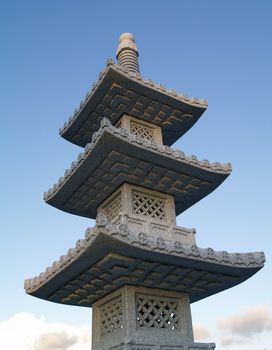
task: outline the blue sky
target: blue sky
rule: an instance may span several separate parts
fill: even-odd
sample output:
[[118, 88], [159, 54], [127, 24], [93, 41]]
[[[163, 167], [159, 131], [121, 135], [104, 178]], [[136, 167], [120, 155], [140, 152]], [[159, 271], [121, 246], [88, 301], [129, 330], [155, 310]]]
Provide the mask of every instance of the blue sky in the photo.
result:
[[[205, 326], [210, 333], [208, 340], [217, 341], [217, 349], [248, 350], [272, 349], [272, 319], [268, 319], [262, 330], [249, 335], [245, 333], [235, 334], [227, 327], [220, 328], [219, 321], [249, 312], [253, 315], [271, 307], [271, 194], [271, 152], [272, 50], [271, 46], [272, 26], [272, 1], [207, 1], [161, 1], [88, 1], [80, 0], [12, 1], [0, 3], [1, 81], [1, 136], [2, 162], [1, 181], [2, 185], [1, 212], [1, 299], [0, 325], [21, 312], [33, 314], [37, 318], [44, 316], [47, 323], [58, 322], [74, 327], [90, 326], [91, 314], [88, 309], [64, 306], [43, 301], [26, 295], [23, 289], [23, 280], [38, 274], [75, 244], [76, 240], [83, 237], [86, 228], [94, 225], [93, 221], [62, 212], [44, 203], [43, 195], [63, 174], [80, 152], [80, 148], [60, 138], [57, 132], [72, 113], [105, 66], [106, 59], [115, 55], [119, 35], [123, 32], [133, 32], [140, 55], [139, 59], [142, 76], [186, 94], [208, 99], [209, 107], [197, 124], [173, 146], [190, 154], [196, 154], [199, 158], [232, 163], [234, 172], [216, 191], [178, 217], [178, 224], [187, 227], [196, 227], [198, 246], [233, 252], [265, 251], [267, 259], [266, 267], [250, 280], [239, 286], [194, 304], [192, 308], [194, 323]], [[231, 346], [222, 346], [223, 336], [233, 339]]]

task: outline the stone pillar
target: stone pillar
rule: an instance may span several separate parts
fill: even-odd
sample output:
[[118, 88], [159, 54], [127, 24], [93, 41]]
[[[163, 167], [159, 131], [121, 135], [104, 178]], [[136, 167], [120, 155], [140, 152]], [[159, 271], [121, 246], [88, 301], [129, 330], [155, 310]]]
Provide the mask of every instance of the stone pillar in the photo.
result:
[[93, 329], [92, 350], [181, 350], [214, 349], [215, 345], [212, 343], [205, 344], [201, 343], [194, 343], [191, 317], [189, 296], [186, 294], [148, 288], [132, 286], [127, 285], [101, 299], [93, 304]]

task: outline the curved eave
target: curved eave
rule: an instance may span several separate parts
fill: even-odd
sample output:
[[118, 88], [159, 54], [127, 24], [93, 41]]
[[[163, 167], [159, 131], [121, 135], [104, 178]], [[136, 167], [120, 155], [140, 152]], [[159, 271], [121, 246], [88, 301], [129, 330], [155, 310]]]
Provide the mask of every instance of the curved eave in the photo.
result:
[[93, 88], [86, 96], [85, 100], [81, 102], [80, 107], [69, 120], [60, 131], [60, 135], [67, 140], [73, 143], [83, 147], [91, 141], [93, 133], [98, 130], [101, 119], [106, 116], [114, 125], [123, 114], [127, 114], [153, 123], [162, 127], [162, 131], [164, 144], [168, 145], [172, 144], [191, 128], [207, 108], [207, 101], [194, 98], [190, 98], [165, 89], [162, 85], [156, 85], [150, 80], [144, 80], [138, 75], [132, 74], [126, 71], [120, 66], [109, 63], [104, 72], [100, 74], [98, 83], [94, 84]]
[[231, 165], [222, 165], [218, 163], [211, 164], [206, 161], [199, 161], [195, 156], [187, 157], [180, 151], [173, 150], [167, 146], [162, 146], [138, 138], [124, 130], [113, 127], [107, 120], [103, 120], [102, 125], [98, 132], [94, 135], [93, 142], [87, 146], [85, 152], [80, 155], [77, 162], [72, 163], [71, 169], [66, 171], [64, 175], [54, 187], [45, 194], [45, 201], [49, 204], [64, 211], [74, 214], [95, 219], [97, 206], [120, 186], [125, 182], [146, 187], [153, 190], [157, 190], [174, 196], [177, 216], [185, 210], [206, 196], [219, 186], [231, 172]]
[[179, 243], [149, 236], [143, 236], [108, 225], [103, 226], [88, 231], [85, 239], [78, 242], [76, 248], [71, 250], [50, 268], [34, 279], [26, 280], [25, 287], [27, 293], [42, 299], [64, 304], [90, 307], [95, 301], [126, 284], [152, 287], [186, 293], [190, 295], [191, 302], [197, 301], [232, 287], [241, 283], [253, 275], [264, 266], [264, 253], [238, 253], [216, 252], [210, 248], [202, 249], [195, 246], [187, 247]]

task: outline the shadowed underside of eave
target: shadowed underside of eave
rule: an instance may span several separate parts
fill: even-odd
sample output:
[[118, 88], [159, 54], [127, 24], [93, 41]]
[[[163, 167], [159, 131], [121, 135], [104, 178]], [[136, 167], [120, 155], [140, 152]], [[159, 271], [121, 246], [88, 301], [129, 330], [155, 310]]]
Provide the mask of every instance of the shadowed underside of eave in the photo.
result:
[[88, 306], [105, 295], [127, 284], [163, 289], [186, 293], [190, 295], [191, 302], [197, 301], [232, 287], [243, 282], [262, 268], [265, 260], [263, 253], [246, 253], [240, 254], [214, 251], [210, 248], [202, 249], [195, 246], [183, 246], [173, 241], [164, 241], [163, 247], [159, 244], [157, 238], [146, 235], [144, 242], [141, 236], [127, 230], [126, 235], [117, 227], [110, 226], [102, 228], [96, 228], [89, 230], [85, 239], [78, 242], [77, 247], [71, 250], [57, 262], [38, 277], [25, 281], [26, 292], [39, 298], [63, 304], [83, 306]]
[[88, 144], [85, 151], [59, 181], [54, 187], [45, 194], [45, 199], [47, 203], [69, 213], [91, 218], [95, 218], [98, 205], [119, 187], [126, 182], [173, 195], [174, 197], [177, 215], [196, 203], [217, 188], [226, 178], [230, 174], [231, 168], [229, 164], [223, 165], [217, 163], [213, 164], [198, 160], [194, 157], [186, 157], [182, 152], [173, 150], [166, 146], [161, 146], [138, 138], [123, 130], [118, 129], [110, 125], [107, 120], [96, 134], [92, 144]]
[[101, 119], [105, 117], [109, 119], [113, 125], [125, 114], [133, 116], [155, 124], [162, 127], [163, 140], [165, 145], [171, 145], [191, 128], [196, 122], [207, 108], [207, 101], [194, 98], [189, 98], [183, 95], [179, 95], [172, 90], [167, 90], [161, 85], [156, 85], [150, 80], [144, 80], [139, 75], [131, 74], [125, 71], [123, 67], [109, 63], [105, 70], [101, 73], [98, 83], [94, 85], [93, 89], [87, 94], [85, 100], [81, 102], [79, 109], [76, 109], [73, 115], [60, 131], [60, 135], [67, 140], [80, 146], [85, 147], [87, 143], [91, 142], [93, 133], [98, 130]]

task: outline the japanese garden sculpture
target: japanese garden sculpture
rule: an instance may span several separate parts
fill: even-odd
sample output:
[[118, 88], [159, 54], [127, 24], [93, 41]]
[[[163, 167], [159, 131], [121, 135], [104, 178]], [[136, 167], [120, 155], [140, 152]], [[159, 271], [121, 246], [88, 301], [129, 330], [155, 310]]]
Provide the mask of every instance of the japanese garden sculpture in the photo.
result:
[[215, 343], [194, 343], [190, 308], [190, 304], [243, 282], [263, 267], [265, 259], [263, 253], [230, 253], [197, 247], [195, 236], [195, 230], [177, 226], [176, 217], [217, 188], [231, 173], [231, 164], [210, 163], [206, 160], [200, 160], [195, 156], [187, 156], [181, 151], [169, 147], [195, 124], [207, 108], [207, 101], [187, 97], [141, 77], [139, 69], [137, 48], [132, 34], [125, 33], [120, 36], [116, 63], [112, 60], [108, 61], [105, 69], [72, 116], [60, 131], [60, 135], [67, 140], [86, 149], [51, 189], [45, 193], [45, 202], [64, 211], [96, 220], [95, 227], [87, 229], [84, 239], [78, 241], [75, 247], [37, 277], [25, 281], [26, 292], [39, 298], [58, 303], [93, 308], [92, 350], [174, 350], [215, 349]]

